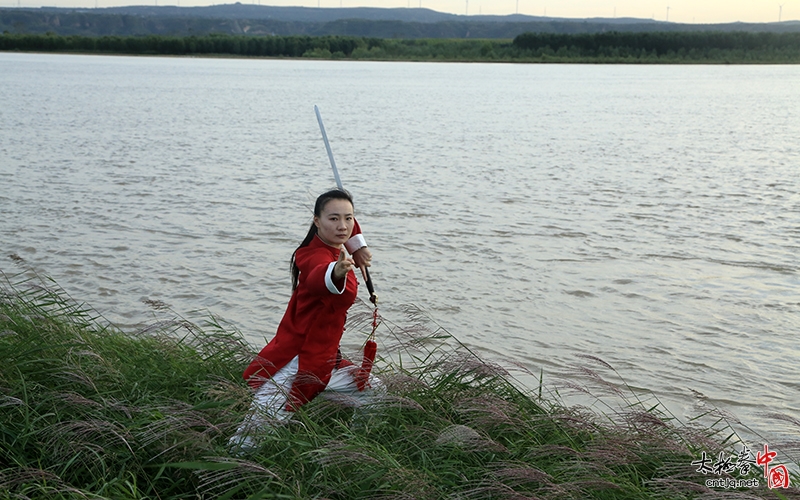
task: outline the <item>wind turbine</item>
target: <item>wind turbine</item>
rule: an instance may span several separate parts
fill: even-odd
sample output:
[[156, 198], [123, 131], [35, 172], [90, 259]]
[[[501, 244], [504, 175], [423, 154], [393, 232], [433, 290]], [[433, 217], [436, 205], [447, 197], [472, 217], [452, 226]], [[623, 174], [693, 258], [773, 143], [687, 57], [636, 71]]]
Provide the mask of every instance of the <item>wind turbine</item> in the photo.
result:
[[519, 0], [516, 0], [516, 14], [519, 14]]
[[671, 7], [667, 6], [666, 11], [666, 22], [669, 22], [669, 14], [670, 8]]
[[782, 7], [786, 4], [783, 4], [779, 5], [779, 18], [778, 22], [781, 22], [782, 14]]

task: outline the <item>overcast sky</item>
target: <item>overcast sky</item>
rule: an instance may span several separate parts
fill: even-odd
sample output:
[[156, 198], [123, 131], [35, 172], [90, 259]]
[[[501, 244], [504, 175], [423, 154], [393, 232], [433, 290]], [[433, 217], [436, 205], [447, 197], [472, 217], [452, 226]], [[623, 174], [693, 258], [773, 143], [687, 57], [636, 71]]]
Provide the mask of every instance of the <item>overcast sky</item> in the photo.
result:
[[[774, 22], [780, 20], [800, 20], [800, 0], [239, 0], [243, 3], [282, 6], [323, 7], [321, 8], [366, 6], [373, 7], [394, 8], [423, 7], [438, 11], [466, 15], [506, 15], [518, 12], [522, 14], [574, 18], [601, 17], [635, 17], [686, 23], [757, 22]], [[0, 0], [0, 6], [37, 7], [41, 6], [72, 7], [103, 7], [125, 5], [173, 5], [188, 6], [232, 3], [236, 0], [27, 0]]]

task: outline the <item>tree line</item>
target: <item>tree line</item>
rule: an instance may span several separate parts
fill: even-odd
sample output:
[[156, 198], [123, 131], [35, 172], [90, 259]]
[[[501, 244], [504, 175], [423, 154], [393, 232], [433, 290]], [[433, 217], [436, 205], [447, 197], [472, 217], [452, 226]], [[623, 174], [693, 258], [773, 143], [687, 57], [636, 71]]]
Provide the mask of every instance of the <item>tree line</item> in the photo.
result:
[[368, 49], [381, 43], [379, 39], [327, 36], [322, 37], [302, 36], [267, 36], [257, 37], [215, 34], [203, 36], [190, 36], [184, 37], [155, 35], [141, 36], [109, 36], [93, 37], [74, 35], [69, 37], [51, 34], [41, 35], [25, 35], [5, 34], [0, 37], [0, 50], [40, 51], [47, 52], [86, 52], [161, 55], [186, 55], [219, 54], [239, 56], [278, 57], [286, 57], [295, 58], [317, 53], [330, 55], [335, 53], [350, 57], [358, 46]]
[[636, 33], [611, 32], [607, 33], [569, 35], [540, 33], [525, 33], [516, 37], [513, 42], [516, 47], [529, 53], [541, 53], [549, 50], [560, 51], [574, 57], [586, 57], [595, 58], [602, 57], [705, 58], [716, 58], [722, 56], [746, 56], [771, 59], [775, 57], [797, 60], [800, 55], [800, 33], [781, 33], [713, 32], [658, 32]]
[[259, 57], [391, 60], [449, 61], [569, 62], [650, 63], [800, 63], [800, 33], [757, 33], [733, 32], [673, 33], [669, 32], [574, 34], [525, 33], [511, 40], [435, 39], [393, 39], [372, 37], [295, 35], [291, 36], [253, 36], [218, 34], [198, 36], [105, 36], [93, 37], [77, 35], [65, 36], [54, 34], [15, 34], [7, 32], [0, 36], [0, 50], [166, 55], [221, 55]]

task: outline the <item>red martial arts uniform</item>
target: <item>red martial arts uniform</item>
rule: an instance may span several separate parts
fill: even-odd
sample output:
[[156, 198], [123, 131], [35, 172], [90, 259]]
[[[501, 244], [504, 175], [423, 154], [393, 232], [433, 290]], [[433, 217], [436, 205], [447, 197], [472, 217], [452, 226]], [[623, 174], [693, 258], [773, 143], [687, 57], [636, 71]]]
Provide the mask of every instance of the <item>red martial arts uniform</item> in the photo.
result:
[[[297, 287], [294, 291], [274, 338], [264, 347], [243, 373], [244, 378], [255, 390], [275, 374], [295, 357], [299, 356], [299, 367], [285, 409], [290, 411], [312, 399], [325, 389], [337, 361], [337, 356], [348, 310], [356, 299], [358, 283], [353, 269], [342, 279], [337, 282], [332, 282], [332, 270], [338, 259], [340, 250], [325, 243], [316, 235], [309, 245], [296, 251], [295, 262], [300, 271]], [[357, 247], [364, 246], [357, 222], [351, 240], [358, 240]], [[355, 248], [348, 240], [348, 248]]]

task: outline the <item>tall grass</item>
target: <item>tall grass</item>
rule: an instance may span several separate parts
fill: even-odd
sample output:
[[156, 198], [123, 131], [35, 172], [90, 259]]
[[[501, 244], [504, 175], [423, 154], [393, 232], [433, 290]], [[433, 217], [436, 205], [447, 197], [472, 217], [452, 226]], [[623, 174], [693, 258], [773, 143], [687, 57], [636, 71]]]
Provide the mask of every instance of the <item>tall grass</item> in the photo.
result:
[[[254, 353], [239, 332], [211, 316], [202, 327], [184, 320], [160, 303], [151, 303], [158, 320], [137, 332], [120, 332], [87, 306], [73, 300], [51, 280], [28, 273], [0, 277], [0, 498], [44, 498], [181, 499], [185, 498], [472, 499], [562, 498], [566, 499], [713, 498], [800, 498], [797, 490], [754, 489], [714, 493], [690, 464], [703, 450], [713, 455], [730, 449], [736, 438], [720, 431], [729, 429], [724, 420], [712, 427], [686, 426], [675, 421], [658, 406], [631, 396], [624, 407], [600, 414], [582, 407], [561, 405], [557, 396], [523, 388], [502, 366], [485, 362], [417, 310], [410, 307], [405, 328], [385, 321], [379, 329], [382, 356], [376, 366], [387, 393], [376, 405], [354, 409], [340, 401], [316, 398], [287, 423], [262, 434], [259, 447], [247, 456], [231, 455], [225, 443], [247, 412], [251, 395], [239, 375]], [[366, 306], [352, 314], [348, 331], [367, 328], [371, 319]], [[603, 381], [603, 385], [624, 395], [633, 391]], [[596, 381], [604, 379], [588, 367]]]

